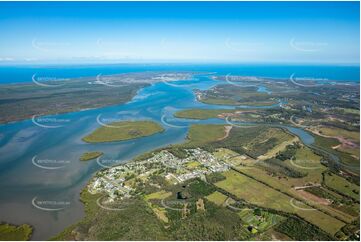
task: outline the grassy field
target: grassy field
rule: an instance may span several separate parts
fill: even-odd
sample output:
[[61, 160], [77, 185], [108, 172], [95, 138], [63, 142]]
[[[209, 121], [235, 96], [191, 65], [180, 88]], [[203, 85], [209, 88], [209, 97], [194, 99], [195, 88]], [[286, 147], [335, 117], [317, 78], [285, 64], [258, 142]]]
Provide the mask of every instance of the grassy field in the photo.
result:
[[145, 198], [146, 201], [153, 199], [164, 199], [172, 195], [172, 194], [173, 193], [169, 192], [163, 190], [158, 192], [157, 192], [146, 195]]
[[336, 110], [338, 110], [342, 112], [347, 114], [351, 114], [360, 115], [360, 110], [356, 109], [346, 108], [336, 108]]
[[333, 128], [325, 127], [321, 127], [320, 129], [320, 133], [325, 135], [335, 137], [339, 136], [356, 141], [359, 141], [360, 139], [360, 132], [350, 131], [344, 129], [332, 127]]
[[92, 152], [87, 152], [83, 153], [79, 159], [81, 161], [86, 161], [94, 159], [99, 157], [104, 154], [103, 153], [103, 152], [94, 151]]
[[[285, 138], [286, 140], [281, 143], [277, 144], [276, 146], [269, 150], [264, 154], [258, 157], [258, 159], [262, 160], [271, 158], [276, 156], [277, 154], [278, 153], [286, 149], [287, 146], [292, 144], [300, 140], [299, 139], [298, 137], [292, 137], [294, 138], [289, 137], [289, 139]], [[281, 140], [283, 140], [282, 138]]]
[[320, 184], [322, 180], [322, 174], [323, 170], [324, 171], [328, 169], [320, 163], [322, 157], [316, 154], [309, 148], [305, 146], [301, 146], [303, 147], [298, 148], [295, 155], [295, 158], [291, 160], [287, 160], [284, 162], [294, 169], [301, 172], [305, 172], [307, 174], [305, 177], [297, 179], [290, 179], [289, 185], [301, 186], [308, 182], [317, 183], [315, 184]]
[[185, 165], [187, 169], [194, 169], [200, 166], [202, 164], [196, 161], [192, 161], [185, 164]]
[[290, 213], [294, 213], [305, 219], [307, 221], [319, 227], [323, 230], [332, 235], [334, 235], [341, 227], [345, 225], [344, 223], [336, 219], [317, 210], [312, 210], [312, 208], [304, 204], [296, 204], [292, 203], [292, 197], [288, 196], [269, 187], [253, 179], [249, 178], [234, 171], [224, 172], [226, 180], [215, 183], [215, 185], [233, 194], [242, 199], [244, 199], [249, 202], [260, 206], [274, 209]]
[[[214, 140], [217, 141], [209, 144], [215, 148], [226, 148], [238, 153], [239, 154], [246, 154], [254, 159], [261, 155], [265, 154], [267, 152], [285, 141], [288, 141], [295, 138], [295, 137], [287, 133], [283, 130], [279, 128], [273, 128], [261, 125], [257, 126], [249, 127], [245, 128], [233, 127], [229, 134], [227, 138], [222, 140]], [[210, 125], [208, 129], [213, 128]]]
[[340, 193], [346, 195], [355, 199], [359, 201], [360, 199], [359, 191], [360, 187], [355, 184], [354, 184], [339, 176], [331, 173], [325, 173], [325, 184], [329, 187], [333, 189], [338, 191]]
[[227, 196], [226, 196], [221, 193], [217, 191], [215, 191], [215, 192], [205, 197], [208, 199], [208, 200], [220, 206], [224, 203], [227, 198]]
[[217, 109], [188, 109], [190, 110], [185, 110], [179, 111], [174, 114], [175, 117], [179, 118], [196, 119], [203, 120], [212, 118], [216, 118], [219, 116], [218, 115], [226, 113], [234, 113], [235, 111], [236, 110]]
[[224, 125], [216, 125], [209, 124], [205, 125], [192, 125], [189, 130], [188, 136], [189, 144], [195, 145], [205, 143], [211, 142], [221, 138], [224, 137], [225, 133], [225, 129]]
[[[267, 184], [272, 187], [289, 195], [290, 196], [309, 203], [321, 210], [326, 212], [332, 215], [342, 219], [345, 221], [350, 222], [356, 218], [343, 211], [338, 207], [332, 207], [334, 206], [318, 203], [317, 199], [313, 200], [309, 197], [304, 197], [303, 193], [299, 193], [294, 187], [303, 186], [310, 182], [320, 184], [322, 179], [321, 170], [310, 170], [309, 174], [305, 177], [299, 178], [287, 178], [275, 176], [271, 176], [267, 171], [258, 167], [252, 167], [254, 168], [243, 169], [242, 172], [252, 177], [255, 177], [257, 180]], [[318, 197], [318, 194], [314, 195]]]
[[29, 225], [25, 224], [18, 226], [6, 224], [0, 224], [0, 240], [3, 241], [25, 241], [30, 239], [31, 235], [33, 230]]
[[102, 126], [98, 128], [90, 134], [84, 137], [82, 140], [89, 143], [111, 142], [127, 140], [152, 135], [156, 133], [163, 132], [164, 130], [161, 125], [152, 121], [125, 121], [123, 122], [114, 122], [106, 126]]

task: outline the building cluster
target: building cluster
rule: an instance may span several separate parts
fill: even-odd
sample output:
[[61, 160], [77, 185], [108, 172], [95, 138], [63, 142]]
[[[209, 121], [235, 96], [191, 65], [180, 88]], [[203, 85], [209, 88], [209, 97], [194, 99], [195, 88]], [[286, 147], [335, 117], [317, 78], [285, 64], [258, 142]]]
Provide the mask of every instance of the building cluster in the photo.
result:
[[[170, 180], [174, 183], [181, 183], [189, 179], [200, 178], [205, 175], [215, 172], [222, 172], [229, 169], [229, 165], [217, 158], [213, 154], [198, 148], [196, 149], [191, 149], [185, 150], [188, 154], [187, 158], [181, 159], [175, 156], [167, 150], [160, 151], [150, 158], [140, 161], [131, 162], [107, 169], [99, 172], [88, 186], [88, 191], [94, 194], [102, 192], [107, 193], [110, 199], [130, 197], [135, 188], [127, 182], [127, 180], [139, 177], [144, 178], [151, 174], [149, 171], [150, 167], [160, 170], [162, 168], [163, 172], [158, 175], [163, 176], [166, 180]], [[192, 166], [188, 165], [191, 163], [196, 164]]]

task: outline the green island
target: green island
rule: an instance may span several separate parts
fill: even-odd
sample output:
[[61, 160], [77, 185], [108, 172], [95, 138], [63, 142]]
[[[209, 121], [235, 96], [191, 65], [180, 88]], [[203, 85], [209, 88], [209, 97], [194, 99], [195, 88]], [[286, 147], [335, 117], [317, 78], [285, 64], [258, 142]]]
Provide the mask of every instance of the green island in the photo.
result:
[[[66, 229], [51, 240], [140, 240], [146, 238], [150, 240], [333, 240], [352, 240], [359, 229], [359, 206], [355, 205], [348, 191], [354, 189], [353, 184], [346, 192], [343, 185], [331, 185], [328, 178], [323, 182], [325, 176], [342, 176], [341, 172], [330, 169], [323, 165], [328, 158], [306, 146], [295, 136], [283, 129], [264, 125], [244, 128], [226, 125], [202, 124], [191, 126], [185, 142], [152, 151], [135, 158], [127, 163], [97, 172], [81, 193], [81, 200], [85, 206], [86, 215], [82, 220]], [[321, 194], [317, 189], [323, 189]], [[309, 158], [306, 163], [304, 157]]]
[[81, 161], [86, 161], [90, 160], [95, 159], [103, 155], [103, 152], [94, 151], [92, 152], [87, 152], [83, 153], [79, 159]]
[[111, 142], [129, 140], [152, 135], [158, 133], [163, 132], [164, 130], [161, 125], [152, 121], [121, 121], [117, 122], [114, 122], [98, 128], [90, 134], [84, 137], [82, 140], [88, 143], [92, 143]]
[[0, 224], [0, 240], [3, 241], [25, 241], [30, 240], [33, 230], [31, 226], [27, 224], [23, 224], [18, 226], [14, 225], [6, 224]]

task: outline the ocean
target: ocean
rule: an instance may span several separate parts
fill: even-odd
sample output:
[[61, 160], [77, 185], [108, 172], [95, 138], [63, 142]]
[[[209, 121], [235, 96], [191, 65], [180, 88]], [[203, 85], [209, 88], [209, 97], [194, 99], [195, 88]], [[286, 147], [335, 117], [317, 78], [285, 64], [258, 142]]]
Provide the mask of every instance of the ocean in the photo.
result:
[[219, 74], [226, 74], [263, 77], [280, 78], [289, 78], [293, 74], [297, 77], [335, 81], [343, 81], [360, 82], [360, 67], [355, 65], [351, 66], [341, 65], [304, 65], [258, 64], [109, 64], [107, 65], [30, 65], [8, 66], [0, 66], [0, 84], [17, 83], [31, 82], [33, 75], [57, 79], [65, 78], [84, 77], [88, 77], [95, 76], [99, 74], [106, 75], [134, 72], [151, 71], [189, 71], [216, 72]]

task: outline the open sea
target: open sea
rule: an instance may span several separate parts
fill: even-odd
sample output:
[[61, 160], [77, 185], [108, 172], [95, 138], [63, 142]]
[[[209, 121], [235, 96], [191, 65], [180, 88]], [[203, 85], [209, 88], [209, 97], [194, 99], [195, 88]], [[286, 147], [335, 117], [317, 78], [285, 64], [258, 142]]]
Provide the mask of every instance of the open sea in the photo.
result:
[[360, 78], [360, 67], [355, 65], [354, 66], [334, 65], [284, 65], [270, 64], [266, 65], [258, 64], [249, 65], [243, 64], [182, 64], [115, 64], [111, 65], [51, 65], [47, 66], [43, 65], [0, 66], [0, 84], [7, 83], [32, 82], [32, 75], [51, 77], [60, 79], [61, 78], [84, 77], [95, 76], [99, 74], [107, 75], [133, 72], [152, 71], [191, 71], [214, 72], [221, 74], [226, 74], [231, 73], [235, 75], [280, 78], [288, 78], [293, 74], [297, 77], [324, 79], [339, 81], [346, 81], [359, 82]]

